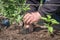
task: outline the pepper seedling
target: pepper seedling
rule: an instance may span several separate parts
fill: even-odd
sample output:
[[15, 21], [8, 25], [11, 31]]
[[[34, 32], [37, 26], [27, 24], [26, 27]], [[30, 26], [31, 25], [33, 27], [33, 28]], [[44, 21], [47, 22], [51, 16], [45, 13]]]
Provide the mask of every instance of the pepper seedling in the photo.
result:
[[52, 18], [51, 19], [51, 15], [47, 15], [47, 17], [42, 17], [40, 18], [46, 22], [45, 25], [47, 28], [49, 33], [52, 34], [53, 34], [53, 29], [52, 25], [57, 24], [59, 24], [59, 22]]

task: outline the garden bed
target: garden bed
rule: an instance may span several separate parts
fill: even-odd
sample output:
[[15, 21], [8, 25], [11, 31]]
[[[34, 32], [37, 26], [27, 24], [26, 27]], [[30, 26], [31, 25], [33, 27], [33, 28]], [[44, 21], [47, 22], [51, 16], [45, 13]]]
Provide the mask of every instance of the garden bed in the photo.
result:
[[[44, 17], [41, 18], [45, 20], [47, 25], [47, 29], [45, 28], [43, 26], [41, 27], [41, 25], [35, 24], [35, 25], [30, 25], [30, 27], [35, 27], [36, 26], [37, 28], [34, 28], [33, 32], [31, 32], [27, 34], [23, 34], [21, 32], [23, 32], [21, 31], [22, 29], [21, 29], [21, 25], [18, 25], [19, 24], [19, 22], [23, 20], [23, 17], [25, 15], [26, 11], [27, 11], [31, 9], [29, 7], [30, 5], [26, 5], [26, 0], [0, 0], [0, 16], [2, 16], [2, 17], [0, 17], [0, 40], [60, 40], [60, 32], [59, 29], [60, 29], [60, 27], [58, 27], [56, 26], [56, 27], [54, 27], [54, 29], [57, 29], [57, 30], [54, 30], [54, 33], [53, 33], [53, 27], [52, 27], [52, 24], [58, 24], [58, 22], [56, 20], [53, 19], [51, 19], [51, 17], [49, 15], [47, 15], [47, 18]], [[53, 34], [50, 35], [50, 33], [53, 33]], [[7, 17], [5, 18], [5, 17]], [[6, 19], [8, 19], [6, 20]], [[14, 23], [14, 22], [16, 22]], [[15, 23], [17, 23], [15, 24]], [[13, 24], [11, 25], [11, 24]], [[24, 25], [23, 26], [24, 27]], [[49, 32], [51, 32], [49, 33]], [[22, 5], [21, 5], [22, 4]], [[3, 17], [4, 16], [4, 17]], [[31, 30], [32, 31], [32, 30]], [[24, 31], [25, 32], [25, 31]]]
[[55, 31], [53, 35], [51, 35], [49, 34], [47, 29], [43, 28], [38, 27], [40, 28], [35, 28], [34, 31], [28, 34], [22, 34], [18, 31], [20, 30], [18, 26], [16, 25], [11, 25], [9, 28], [5, 29], [4, 30], [0, 32], [0, 40], [60, 40], [60, 31]]

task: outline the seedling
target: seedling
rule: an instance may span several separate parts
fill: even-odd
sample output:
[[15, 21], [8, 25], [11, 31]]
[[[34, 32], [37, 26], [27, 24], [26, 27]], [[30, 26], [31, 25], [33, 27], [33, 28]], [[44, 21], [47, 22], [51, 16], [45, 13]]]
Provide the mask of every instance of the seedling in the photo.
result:
[[[9, 19], [11, 25], [13, 22], [19, 23], [22, 20], [23, 16], [26, 11], [29, 10], [30, 8], [29, 8], [29, 5], [26, 5], [26, 0], [0, 0], [0, 13], [1, 15]], [[20, 15], [22, 13], [22, 15]], [[22, 12], [23, 12], [23, 13]]]
[[45, 25], [47, 28], [49, 33], [52, 34], [53, 34], [53, 29], [52, 25], [57, 24], [59, 24], [59, 22], [54, 19], [51, 18], [51, 15], [47, 15], [47, 17], [41, 17], [41, 19], [42, 19], [46, 22]]

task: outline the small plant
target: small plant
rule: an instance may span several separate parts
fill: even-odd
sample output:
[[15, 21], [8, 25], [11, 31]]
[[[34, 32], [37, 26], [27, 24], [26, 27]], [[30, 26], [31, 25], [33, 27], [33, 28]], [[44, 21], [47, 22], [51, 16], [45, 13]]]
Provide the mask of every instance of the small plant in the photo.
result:
[[45, 25], [48, 29], [48, 32], [51, 34], [53, 34], [53, 29], [52, 25], [57, 24], [59, 24], [59, 22], [54, 19], [51, 18], [51, 15], [47, 15], [47, 17], [41, 17], [41, 19], [42, 19], [46, 22]]
[[[13, 22], [17, 22], [17, 23], [21, 21], [25, 12], [30, 9], [28, 4], [27, 6], [26, 4], [26, 0], [0, 0], [0, 14], [5, 17], [9, 19], [11, 25]], [[21, 16], [21, 14], [22, 14], [22, 15]]]

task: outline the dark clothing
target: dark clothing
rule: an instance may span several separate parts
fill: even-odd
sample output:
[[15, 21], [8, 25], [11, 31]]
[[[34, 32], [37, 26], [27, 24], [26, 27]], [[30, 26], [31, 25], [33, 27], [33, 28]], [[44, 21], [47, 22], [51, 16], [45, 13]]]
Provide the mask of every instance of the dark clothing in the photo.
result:
[[43, 16], [50, 13], [51, 15], [52, 13], [53, 18], [54, 18], [58, 21], [60, 22], [60, 13], [59, 15], [60, 11], [60, 0], [45, 0], [44, 4], [41, 6], [40, 5], [40, 1], [38, 0], [27, 0], [26, 4], [27, 2], [27, 4], [31, 4], [30, 7], [32, 9], [27, 12], [33, 12], [37, 11]]
[[39, 4], [39, 0], [27, 0], [27, 2], [25, 3], [30, 4], [30, 8], [32, 8], [27, 12], [31, 12], [38, 11]]

